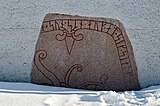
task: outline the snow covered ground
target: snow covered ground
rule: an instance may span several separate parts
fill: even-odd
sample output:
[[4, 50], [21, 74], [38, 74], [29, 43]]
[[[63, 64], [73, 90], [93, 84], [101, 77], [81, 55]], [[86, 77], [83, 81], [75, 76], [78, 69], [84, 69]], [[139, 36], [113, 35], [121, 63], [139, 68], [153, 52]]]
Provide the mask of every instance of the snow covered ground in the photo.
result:
[[44, 86], [27, 83], [18, 83], [0, 82], [0, 106], [160, 106], [160, 85], [156, 86], [152, 86], [148, 88], [146, 88], [140, 91], [128, 91], [124, 92], [104, 91], [90, 91], [74, 89], [64, 88], [60, 87], [56, 87]]

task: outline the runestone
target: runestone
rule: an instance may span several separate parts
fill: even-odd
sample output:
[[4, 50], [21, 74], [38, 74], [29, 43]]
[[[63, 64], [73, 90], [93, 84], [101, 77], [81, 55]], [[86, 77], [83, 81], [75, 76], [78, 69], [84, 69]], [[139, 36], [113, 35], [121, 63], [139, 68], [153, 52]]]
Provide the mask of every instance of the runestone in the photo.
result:
[[31, 75], [31, 82], [37, 84], [48, 85], [60, 87], [64, 87], [81, 89], [92, 90], [112, 90], [119, 91], [132, 90], [136, 90], [140, 89], [138, 79], [138, 75], [135, 61], [132, 47], [123, 25], [120, 21], [114, 19], [76, 16], [61, 14], [47, 14], [42, 24], [39, 37], [36, 46]]

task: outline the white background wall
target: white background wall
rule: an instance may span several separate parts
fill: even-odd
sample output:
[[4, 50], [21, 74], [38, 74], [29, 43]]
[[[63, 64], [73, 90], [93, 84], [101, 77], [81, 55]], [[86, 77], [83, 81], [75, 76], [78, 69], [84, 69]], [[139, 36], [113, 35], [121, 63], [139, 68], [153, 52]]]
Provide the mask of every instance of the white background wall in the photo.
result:
[[35, 45], [38, 38], [41, 24], [45, 15], [50, 12], [63, 13], [78, 15], [88, 16], [101, 17], [115, 18], [120, 20], [124, 25], [133, 46], [136, 60], [138, 69], [139, 80], [141, 87], [143, 87], [154, 84], [160, 84], [160, 0], [0, 0], [0, 81], [19, 81], [30, 82], [30, 76], [32, 60], [33, 58]]

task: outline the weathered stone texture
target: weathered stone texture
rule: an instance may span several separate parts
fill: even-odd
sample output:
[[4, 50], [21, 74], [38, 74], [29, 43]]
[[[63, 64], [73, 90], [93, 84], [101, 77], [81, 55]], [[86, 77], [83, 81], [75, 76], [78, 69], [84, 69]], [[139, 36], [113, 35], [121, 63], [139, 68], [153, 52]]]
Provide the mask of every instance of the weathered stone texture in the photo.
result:
[[119, 21], [114, 19], [98, 18], [88, 17], [74, 16], [59, 14], [47, 14], [43, 22], [39, 38], [36, 47], [35, 57], [34, 57], [32, 73], [31, 74], [33, 83], [50, 85], [57, 86], [69, 87], [82, 89], [101, 90], [112, 90], [121, 91], [126, 90], [139, 89], [137, 70], [134, 58], [132, 47], [130, 42], [126, 34], [125, 30], [123, 26]]

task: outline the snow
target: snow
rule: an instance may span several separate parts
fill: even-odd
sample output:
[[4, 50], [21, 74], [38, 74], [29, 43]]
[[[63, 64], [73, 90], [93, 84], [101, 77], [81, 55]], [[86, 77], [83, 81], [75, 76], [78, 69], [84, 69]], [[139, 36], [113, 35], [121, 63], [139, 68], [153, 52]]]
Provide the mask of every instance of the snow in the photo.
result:
[[37, 85], [29, 83], [20, 83], [0, 82], [0, 106], [160, 106], [160, 85], [148, 87], [139, 91], [127, 91], [123, 92], [107, 91], [94, 91], [75, 89], [67, 88]]

